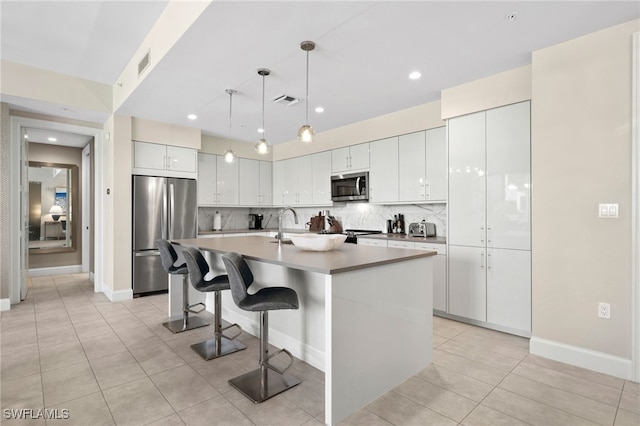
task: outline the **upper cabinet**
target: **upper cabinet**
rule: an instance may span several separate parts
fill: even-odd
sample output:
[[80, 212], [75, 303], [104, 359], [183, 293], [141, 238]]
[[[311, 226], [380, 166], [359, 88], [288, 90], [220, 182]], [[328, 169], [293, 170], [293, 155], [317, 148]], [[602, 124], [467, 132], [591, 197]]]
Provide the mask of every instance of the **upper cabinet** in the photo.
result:
[[394, 137], [375, 141], [370, 143], [370, 174], [369, 201], [375, 203], [390, 203], [398, 201], [399, 184], [398, 137]]
[[238, 187], [239, 193], [239, 205], [244, 206], [270, 206], [272, 203], [272, 167], [271, 162], [242, 158], [238, 158], [239, 176], [239, 183]]
[[228, 164], [222, 156], [212, 154], [198, 153], [198, 205], [238, 205], [239, 201], [239, 194], [238, 187], [239, 181], [238, 168], [238, 160]]
[[333, 174], [369, 169], [369, 143], [363, 143], [346, 147], [335, 149], [331, 151], [331, 160], [332, 166], [331, 170]]
[[446, 157], [446, 127], [441, 127], [428, 130], [400, 136], [399, 141], [399, 201], [404, 202], [436, 201], [441, 203], [446, 201], [447, 176]]
[[314, 154], [277, 161], [273, 165], [273, 205], [280, 206], [296, 205], [300, 206], [331, 205], [330, 185], [331, 153], [327, 151]]
[[179, 147], [138, 141], [133, 141], [133, 174], [165, 176], [193, 178], [197, 178], [197, 150], [190, 148]]

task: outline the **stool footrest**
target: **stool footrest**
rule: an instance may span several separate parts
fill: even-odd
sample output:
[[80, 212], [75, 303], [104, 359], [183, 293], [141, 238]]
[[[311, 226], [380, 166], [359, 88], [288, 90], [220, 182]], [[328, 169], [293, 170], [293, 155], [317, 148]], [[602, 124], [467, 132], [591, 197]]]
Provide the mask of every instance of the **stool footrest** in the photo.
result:
[[[184, 312], [188, 312], [192, 313], [197, 314], [205, 310], [206, 309], [206, 305], [203, 303], [197, 303], [195, 304], [186, 306], [186, 307], [184, 310]], [[197, 310], [190, 309], [197, 306], [201, 306], [201, 309]]]
[[[262, 363], [267, 366], [269, 368], [280, 374], [283, 374], [293, 365], [294, 359], [292, 355], [288, 350], [283, 348], [269, 355], [266, 361]], [[276, 356], [280, 354], [281, 353], [285, 353], [289, 358], [289, 364], [283, 369], [279, 369], [271, 364], [270, 365], [269, 360]]]
[[222, 336], [230, 340], [233, 340], [240, 336], [242, 332], [242, 328], [237, 324], [235, 323], [221, 329], [221, 333], [223, 333], [227, 330], [234, 327], [238, 329], [237, 333], [234, 334], [230, 336], [224, 335]]

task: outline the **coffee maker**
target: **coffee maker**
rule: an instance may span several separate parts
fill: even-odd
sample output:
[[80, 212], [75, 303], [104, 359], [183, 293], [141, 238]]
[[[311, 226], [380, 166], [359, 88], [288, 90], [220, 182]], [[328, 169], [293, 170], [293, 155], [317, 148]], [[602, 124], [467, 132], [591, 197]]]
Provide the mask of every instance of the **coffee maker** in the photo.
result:
[[249, 229], [254, 229], [259, 230], [263, 229], [262, 227], [263, 215], [261, 214], [249, 214]]

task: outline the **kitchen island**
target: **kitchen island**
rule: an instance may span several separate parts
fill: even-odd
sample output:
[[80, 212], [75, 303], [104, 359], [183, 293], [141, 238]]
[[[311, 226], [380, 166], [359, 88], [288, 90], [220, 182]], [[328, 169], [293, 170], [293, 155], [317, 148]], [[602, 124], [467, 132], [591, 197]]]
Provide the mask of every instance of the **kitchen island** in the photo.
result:
[[[248, 236], [232, 238], [203, 238], [172, 241], [178, 244], [197, 248], [205, 252], [214, 272], [218, 274], [225, 273], [220, 256], [227, 252], [237, 252], [244, 256], [256, 279], [255, 287], [286, 286], [296, 290], [300, 303], [300, 310], [270, 312], [270, 343], [277, 347], [285, 347], [297, 357], [325, 372], [325, 424], [336, 424], [428, 366], [432, 359], [432, 258], [437, 252], [343, 244], [337, 249], [326, 252], [305, 251], [293, 245], [279, 244], [269, 237]], [[223, 292], [223, 320], [238, 324], [246, 331], [257, 336], [259, 331], [258, 314], [241, 310], [236, 307], [229, 292]], [[213, 301], [207, 300], [207, 308], [212, 311]]]

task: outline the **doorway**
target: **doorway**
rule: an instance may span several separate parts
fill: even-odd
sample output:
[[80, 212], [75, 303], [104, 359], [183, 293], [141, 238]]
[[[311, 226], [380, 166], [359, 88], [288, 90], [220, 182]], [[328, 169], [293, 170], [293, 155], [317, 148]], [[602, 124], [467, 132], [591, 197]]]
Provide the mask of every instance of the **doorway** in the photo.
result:
[[[81, 174], [78, 179], [85, 181], [82, 194], [88, 194], [89, 206], [83, 206], [89, 211], [84, 215], [78, 213], [78, 217], [85, 216], [78, 228], [78, 237], [85, 241], [86, 230], [94, 237], [84, 243], [86, 253], [77, 266], [79, 272], [92, 270], [94, 280], [94, 291], [98, 292], [102, 291], [102, 262], [94, 260], [102, 255], [102, 198], [93, 194], [98, 194], [103, 181], [103, 161], [99, 154], [103, 149], [103, 131], [100, 129], [27, 117], [11, 116], [11, 139], [14, 147], [11, 151], [12, 164], [21, 165], [11, 169], [12, 181], [11, 188], [13, 200], [25, 200], [13, 206], [10, 213], [11, 233], [11, 277], [9, 292], [11, 304], [19, 303], [26, 295], [29, 274], [28, 267], [29, 250], [28, 243], [29, 227], [29, 189], [27, 171], [30, 156], [28, 148], [29, 141], [44, 142], [42, 136], [35, 136], [40, 133], [47, 134], [71, 135], [80, 138], [84, 138], [85, 142], [80, 148], [90, 145], [92, 149], [83, 152], [83, 162], [85, 152], [90, 156], [87, 160], [91, 170], [86, 174]], [[47, 136], [46, 143], [53, 145], [64, 145], [63, 141], [50, 141]], [[28, 140], [21, 135], [28, 133]], [[78, 210], [82, 211], [82, 206], [78, 206]], [[63, 232], [70, 232], [66, 228]]]

